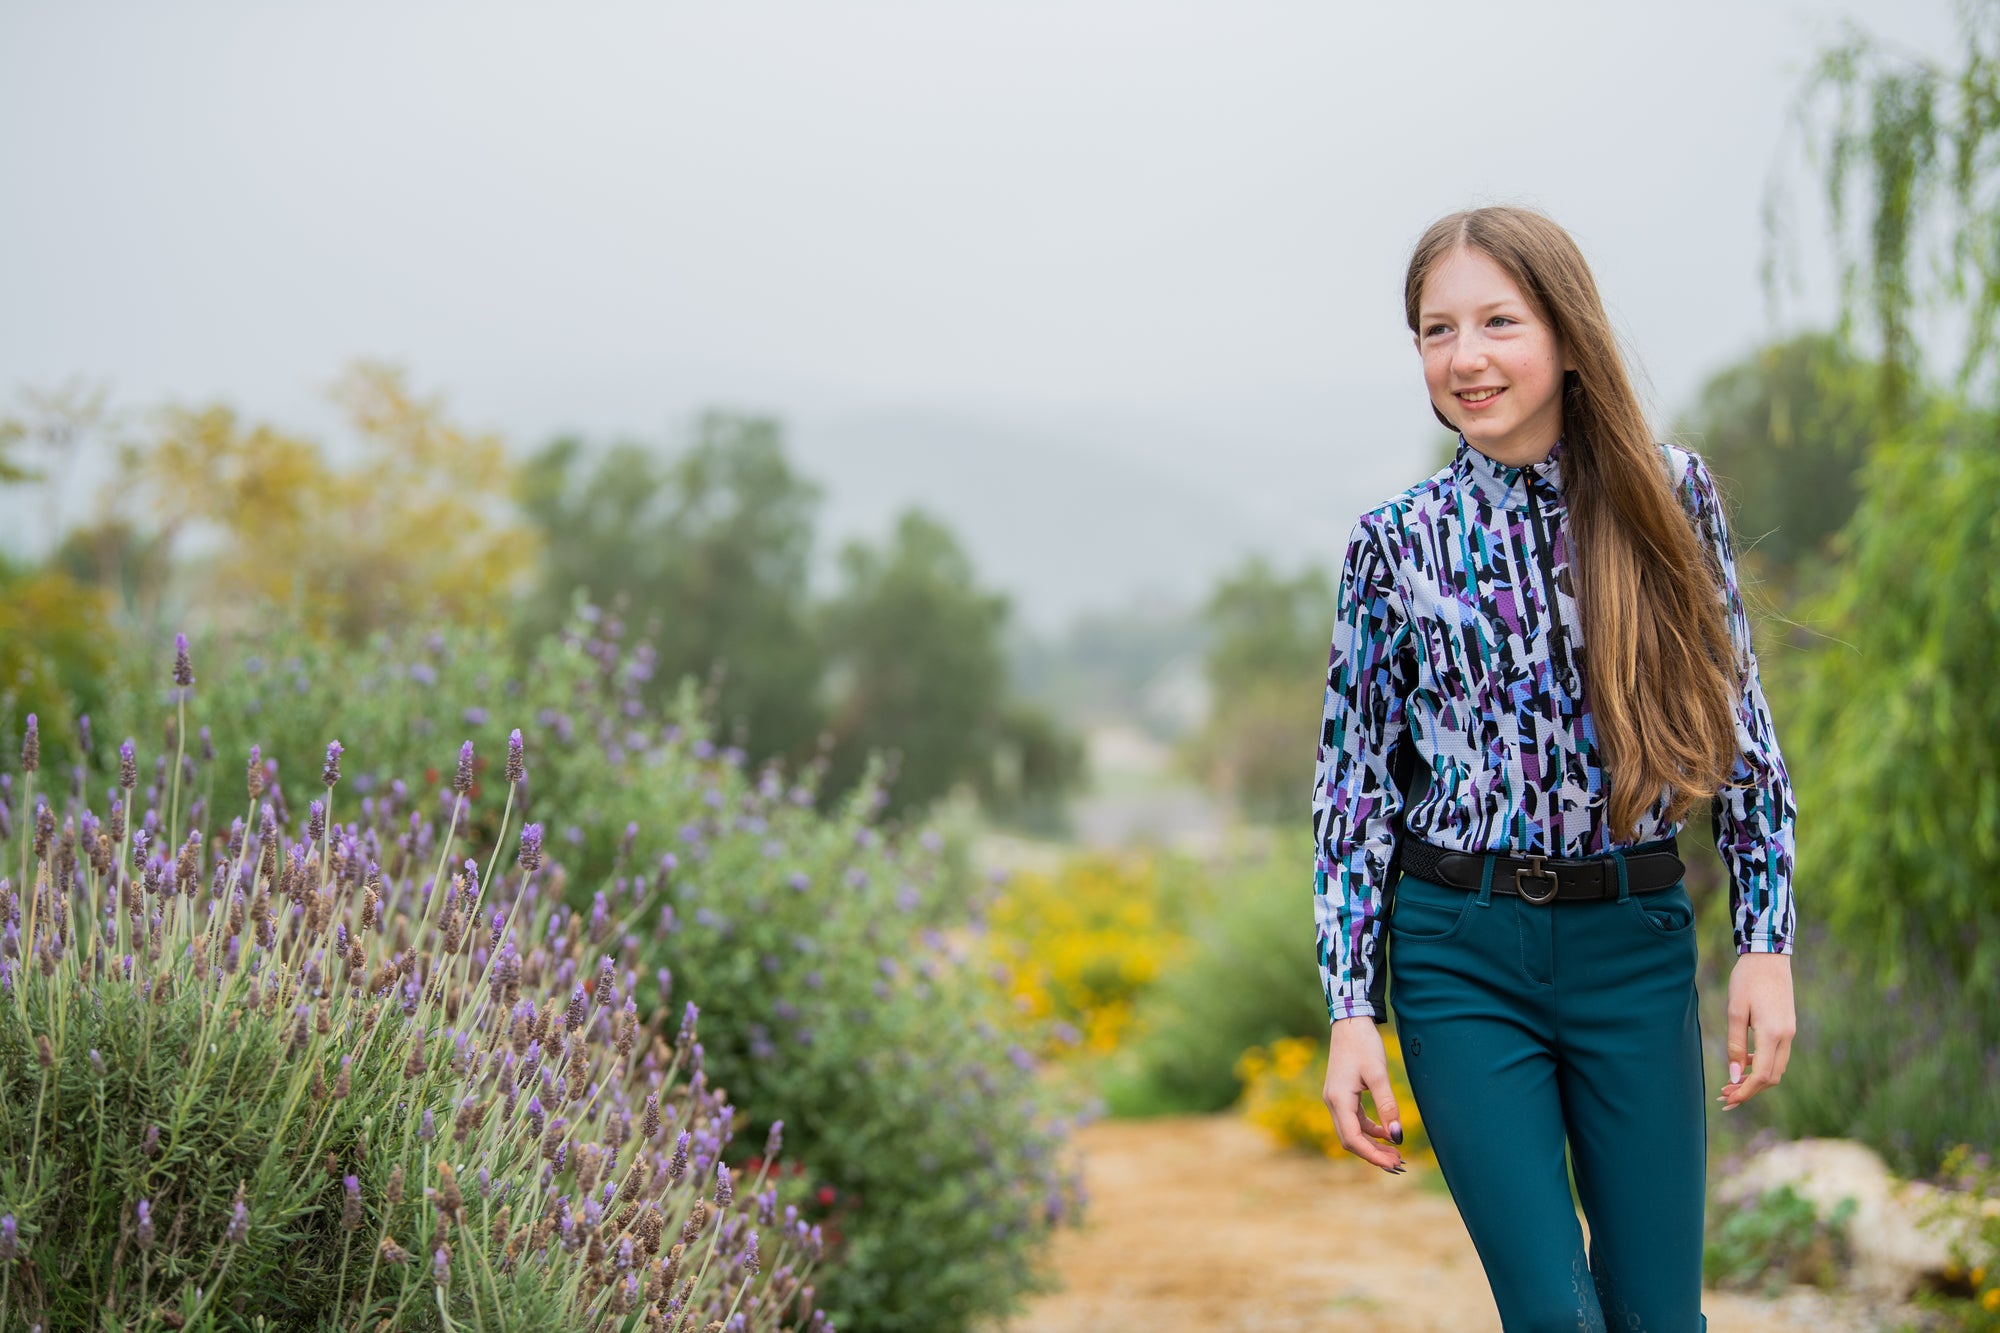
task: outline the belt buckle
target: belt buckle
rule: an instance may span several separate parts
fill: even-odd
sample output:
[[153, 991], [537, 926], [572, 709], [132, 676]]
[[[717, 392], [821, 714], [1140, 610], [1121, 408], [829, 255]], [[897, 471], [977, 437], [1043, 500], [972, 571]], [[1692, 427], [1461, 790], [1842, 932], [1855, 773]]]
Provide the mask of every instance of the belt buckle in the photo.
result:
[[[1529, 856], [1525, 858], [1530, 865], [1526, 868], [1518, 868], [1514, 873], [1515, 887], [1520, 897], [1531, 904], [1544, 905], [1551, 902], [1556, 898], [1560, 883], [1555, 872], [1545, 868], [1543, 856]], [[1526, 882], [1529, 878], [1546, 882], [1546, 892], [1539, 895], [1529, 891]]]

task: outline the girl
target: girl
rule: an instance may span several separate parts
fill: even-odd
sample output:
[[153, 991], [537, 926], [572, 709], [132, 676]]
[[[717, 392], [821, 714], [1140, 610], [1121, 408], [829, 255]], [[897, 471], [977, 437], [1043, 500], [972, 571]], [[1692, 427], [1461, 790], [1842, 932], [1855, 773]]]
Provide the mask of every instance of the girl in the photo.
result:
[[[1441, 219], [1420, 240], [1406, 275], [1405, 306], [1436, 416], [1461, 437], [1450, 466], [1358, 520], [1345, 559], [1326, 688], [1314, 797], [1318, 963], [1332, 1027], [1324, 1096], [1348, 1151], [1386, 1170], [1401, 1171], [1402, 1128], [1379, 1033], [1386, 979], [1411, 1087], [1443, 1173], [1479, 1253], [1506, 1330], [1705, 1329], [1699, 1306], [1706, 1145], [1693, 919], [1674, 839], [1696, 807], [1708, 806], [1730, 881], [1737, 960], [1728, 983], [1728, 1079], [1718, 1099], [1731, 1109], [1780, 1080], [1795, 1027], [1791, 984], [1793, 799], [1764, 699], [1715, 484], [1697, 455], [1655, 443], [1622, 365], [1593, 278], [1573, 239], [1545, 216], [1516, 208], [1484, 208]], [[1591, 1234], [1587, 1257], [1565, 1169], [1566, 1153]]]

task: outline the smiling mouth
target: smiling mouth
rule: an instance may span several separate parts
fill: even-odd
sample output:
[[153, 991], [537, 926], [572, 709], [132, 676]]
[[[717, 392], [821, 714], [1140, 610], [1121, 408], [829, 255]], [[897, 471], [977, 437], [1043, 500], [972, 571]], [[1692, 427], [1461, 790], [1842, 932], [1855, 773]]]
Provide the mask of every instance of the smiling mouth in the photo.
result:
[[1501, 388], [1481, 388], [1471, 390], [1459, 391], [1455, 394], [1461, 401], [1470, 404], [1485, 403], [1505, 391]]

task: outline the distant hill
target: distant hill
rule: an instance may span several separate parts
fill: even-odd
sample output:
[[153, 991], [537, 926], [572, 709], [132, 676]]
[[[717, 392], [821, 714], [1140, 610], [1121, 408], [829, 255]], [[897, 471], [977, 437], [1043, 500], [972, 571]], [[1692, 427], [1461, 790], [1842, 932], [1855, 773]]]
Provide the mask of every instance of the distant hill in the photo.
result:
[[1278, 395], [1251, 404], [1219, 404], [1172, 415], [1116, 410], [1057, 414], [891, 406], [801, 416], [788, 421], [789, 444], [800, 468], [828, 487], [821, 533], [829, 553], [851, 535], [878, 541], [900, 509], [916, 503], [942, 517], [962, 536], [986, 582], [1010, 592], [1022, 623], [1050, 633], [1088, 610], [1116, 611], [1141, 600], [1196, 606], [1221, 572], [1250, 552], [1263, 553], [1287, 569], [1311, 558], [1337, 562], [1356, 514], [1430, 471], [1433, 436], [1419, 387], [1396, 385]]

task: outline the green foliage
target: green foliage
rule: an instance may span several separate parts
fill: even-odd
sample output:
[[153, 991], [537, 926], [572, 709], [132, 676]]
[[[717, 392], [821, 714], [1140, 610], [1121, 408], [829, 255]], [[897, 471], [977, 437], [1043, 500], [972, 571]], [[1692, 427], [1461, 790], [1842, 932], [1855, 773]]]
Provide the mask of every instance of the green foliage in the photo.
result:
[[[807, 1285], [821, 1239], [781, 1198], [799, 1186], [764, 1162], [729, 1199], [720, 1165], [739, 1114], [705, 1068], [690, 1008], [672, 1048], [638, 1019], [636, 906], [587, 921], [556, 900], [561, 871], [542, 865], [540, 827], [523, 828], [515, 864], [462, 843], [465, 783], [431, 813], [379, 795], [344, 819], [338, 753], [328, 752], [304, 819], [288, 823], [260, 801], [270, 771], [253, 763], [244, 815], [224, 836], [196, 825], [176, 849], [183, 799], [222, 760], [177, 749], [156, 768], [134, 760], [107, 807], [38, 800], [34, 767], [8, 776], [8, 789], [40, 817], [23, 819], [0, 860], [29, 868], [18, 890], [0, 878], [0, 916], [9, 944], [0, 994], [0, 1321], [139, 1329], [633, 1327], [653, 1304], [719, 1319], [759, 1297], [754, 1329], [823, 1327]], [[502, 842], [515, 830], [512, 783], [496, 824]], [[139, 788], [142, 768], [165, 776]]]
[[[848, 789], [875, 752], [890, 752], [896, 771], [889, 788], [891, 814], [924, 807], [962, 782], [990, 794], [1005, 790], [1017, 800], [1036, 794], [1055, 794], [1075, 784], [1081, 773], [1081, 750], [1025, 706], [1007, 702], [1007, 670], [1001, 635], [1008, 609], [1005, 597], [980, 589], [970, 559], [946, 527], [919, 511], [902, 515], [885, 549], [851, 542], [840, 555], [844, 586], [823, 611], [825, 642], [832, 674], [834, 748], [829, 779], [836, 791]], [[1013, 754], [1011, 772], [996, 772], [995, 755]]]
[[1929, 973], [1913, 976], [1907, 985], [1879, 988], [1865, 959], [1837, 944], [1822, 928], [1802, 939], [1795, 968], [1799, 1029], [1780, 1092], [1757, 1098], [1747, 1110], [1756, 1123], [1772, 1126], [1787, 1137], [1852, 1137], [1876, 1150], [1896, 1173], [1908, 1177], [1931, 1175], [1956, 1143], [2000, 1144], [2000, 1104], [1992, 1093], [2000, 1083], [2000, 1016], [1970, 1004], [1959, 990]]
[[1917, 1293], [1917, 1302], [1935, 1316], [1935, 1327], [1955, 1333], [1993, 1333], [2000, 1328], [2000, 1172], [1991, 1155], [1962, 1144], [1953, 1148], [1940, 1165], [1940, 1189], [1923, 1222], [1941, 1227], [1956, 1236], [1941, 1289]]
[[103, 706], [116, 648], [108, 598], [98, 590], [78, 583], [61, 572], [17, 566], [0, 556], [0, 735], [18, 740], [28, 715], [36, 714], [53, 755], [81, 760], [75, 741], [78, 717]]
[[1944, 402], [1895, 439], [1876, 446], [1864, 475], [1865, 498], [1844, 537], [1846, 557], [1833, 587], [1801, 614], [1833, 641], [1808, 662], [1788, 715], [1802, 811], [1800, 859], [1843, 940], [1878, 962], [1887, 980], [1937, 971], [1979, 1005], [2000, 1005], [2000, 693], [1993, 689], [1996, 642], [2000, 644], [2000, 508], [2000, 417]]
[[1202, 611], [1209, 638], [1205, 666], [1211, 702], [1209, 722], [1186, 751], [1192, 764], [1219, 788], [1233, 792], [1244, 812], [1255, 817], [1280, 821], [1294, 819], [1305, 807], [1311, 779], [1310, 749], [1300, 741], [1300, 719], [1315, 717], [1324, 689], [1327, 650], [1335, 613], [1335, 589], [1325, 569], [1309, 566], [1290, 578], [1279, 574], [1258, 556], [1220, 581]]
[[1731, 522], [1741, 566], [1791, 589], [1802, 571], [1810, 574], [1830, 556], [1831, 539], [1852, 514], [1859, 497], [1858, 474], [1879, 419], [1876, 367], [1853, 356], [1830, 334], [1808, 333], [1760, 349], [1710, 377], [1680, 427], [1709, 464], [1731, 501]]
[[[1957, 361], [1961, 387], [1981, 379], [1994, 384], [1995, 329], [2000, 326], [2000, 2], [1969, 0], [1961, 5], [1957, 68], [1944, 68], [1856, 31], [1821, 56], [1801, 98], [1800, 119], [1817, 136], [1814, 142], [1842, 256], [1842, 333], [1866, 325], [1880, 347], [1881, 404], [1889, 418], [1901, 417], [1921, 376], [1918, 325], [1924, 315], [1945, 307], [1957, 317], [1946, 322], [1965, 337]], [[1781, 238], [1774, 221], [1769, 247], [1775, 254]]]
[[884, 550], [854, 542], [841, 556], [844, 588], [825, 606], [812, 605], [808, 581], [820, 488], [791, 470], [776, 422], [710, 413], [691, 448], [664, 463], [639, 444], [618, 445], [592, 461], [577, 440], [558, 441], [536, 457], [523, 475], [522, 502], [545, 536], [546, 568], [521, 622], [525, 643], [564, 624], [579, 589], [643, 631], [654, 651], [643, 698], [655, 707], [668, 701], [684, 677], [710, 678], [711, 707], [727, 734], [757, 762], [773, 756], [801, 761], [823, 737], [832, 747], [824, 791], [829, 799], [851, 791], [877, 751], [892, 754], [891, 814], [923, 809], [961, 783], [974, 787], [997, 813], [1052, 819], [1053, 803], [1080, 778], [1082, 747], [1039, 711], [1010, 698], [1000, 634], [1007, 612], [1005, 599], [980, 588], [970, 561], [947, 528], [922, 514], [905, 515]]
[[[962, 843], [933, 830], [893, 838], [879, 825], [880, 789], [865, 775], [850, 798], [822, 813], [812, 770], [795, 781], [715, 742], [690, 690], [663, 713], [645, 702], [653, 658], [613, 617], [590, 612], [561, 637], [544, 641], [518, 677], [497, 634], [453, 628], [349, 648], [288, 634], [201, 651], [212, 746], [225, 755], [245, 736], [264, 736], [293, 808], [315, 787], [324, 736], [353, 740], [348, 782], [367, 799], [399, 812], [439, 809], [453, 766], [437, 759], [467, 737], [477, 749], [465, 823], [482, 839], [497, 831], [503, 789], [497, 764], [511, 720], [522, 721], [529, 764], [525, 818], [546, 821], [572, 908], [630, 924], [634, 968], [702, 1006], [706, 1074], [751, 1111], [738, 1131], [751, 1143], [782, 1119], [787, 1158], [804, 1168], [806, 1220], [822, 1225], [837, 1268], [820, 1283], [819, 1301], [843, 1330], [961, 1329], [1000, 1315], [1045, 1280], [1036, 1267], [1052, 1229], [1075, 1207], [1076, 1185], [1056, 1158], [1067, 1125], [1062, 1111], [997, 1036], [996, 988], [963, 965], [952, 941], [970, 900]], [[640, 1005], [659, 1004], [659, 987], [644, 986]], [[206, 770], [192, 789], [212, 801]]]
[[1732, 1209], [1711, 1209], [1708, 1234], [1703, 1249], [1703, 1276], [1705, 1284], [1726, 1289], [1758, 1289], [1775, 1296], [1790, 1284], [1805, 1283], [1822, 1287], [1834, 1287], [1848, 1259], [1847, 1230], [1856, 1206], [1852, 1199], [1844, 1199], [1827, 1217], [1820, 1217], [1812, 1203], [1784, 1184]]
[[545, 555], [538, 586], [521, 617], [524, 639], [531, 643], [567, 624], [578, 590], [641, 626], [657, 654], [656, 671], [644, 694], [655, 705], [667, 702], [683, 678], [718, 674], [713, 707], [725, 730], [737, 735], [754, 758], [807, 755], [824, 722], [818, 689], [823, 666], [811, 622], [808, 582], [819, 487], [791, 470], [776, 422], [713, 412], [701, 418], [693, 446], [665, 462], [641, 444], [619, 444], [592, 460], [576, 439], [559, 440], [535, 456], [522, 475], [522, 505], [543, 533]]
[[1269, 854], [1222, 871], [1190, 928], [1194, 948], [1185, 962], [1162, 976], [1140, 1004], [1137, 1020], [1140, 1034], [1106, 1086], [1106, 1099], [1115, 1115], [1215, 1111], [1234, 1104], [1241, 1090], [1235, 1064], [1245, 1050], [1290, 1037], [1326, 1038], [1326, 1006], [1311, 968], [1298, 968], [1302, 914], [1309, 924], [1310, 905], [1299, 867], [1310, 864], [1309, 848], [1288, 836]]

